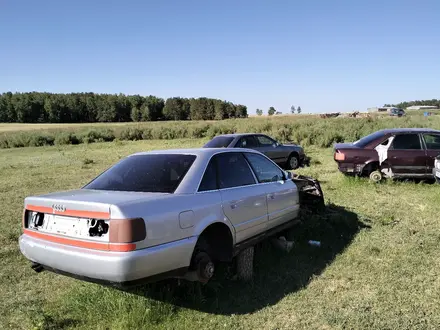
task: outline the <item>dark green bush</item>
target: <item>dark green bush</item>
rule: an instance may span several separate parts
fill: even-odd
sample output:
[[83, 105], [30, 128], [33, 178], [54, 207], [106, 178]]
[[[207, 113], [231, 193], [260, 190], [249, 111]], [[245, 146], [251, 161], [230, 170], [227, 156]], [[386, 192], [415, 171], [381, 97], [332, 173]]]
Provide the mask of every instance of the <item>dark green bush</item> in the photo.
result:
[[80, 143], [81, 142], [80, 140], [75, 133], [69, 132], [63, 132], [57, 135], [56, 135], [54, 143], [56, 144], [54, 145], [75, 145]]

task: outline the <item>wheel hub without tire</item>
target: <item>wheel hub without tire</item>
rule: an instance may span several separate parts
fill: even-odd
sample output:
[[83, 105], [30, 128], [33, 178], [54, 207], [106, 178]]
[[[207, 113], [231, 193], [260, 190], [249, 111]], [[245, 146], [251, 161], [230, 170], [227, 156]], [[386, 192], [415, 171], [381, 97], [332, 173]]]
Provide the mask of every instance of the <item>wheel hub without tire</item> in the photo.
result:
[[215, 268], [213, 263], [212, 262], [208, 262], [205, 266], [203, 270], [202, 269], [202, 274], [204, 278], [209, 279], [214, 275], [214, 272]]

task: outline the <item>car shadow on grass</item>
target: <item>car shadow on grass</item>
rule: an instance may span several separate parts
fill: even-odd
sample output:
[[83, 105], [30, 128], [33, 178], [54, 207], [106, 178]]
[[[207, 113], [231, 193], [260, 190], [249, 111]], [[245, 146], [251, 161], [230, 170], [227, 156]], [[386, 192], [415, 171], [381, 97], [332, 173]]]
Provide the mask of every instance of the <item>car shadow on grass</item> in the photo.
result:
[[[310, 213], [301, 215], [302, 222], [284, 234], [290, 240], [294, 240], [295, 244], [293, 249], [288, 253], [275, 248], [268, 240], [255, 247], [254, 266], [254, 276], [251, 282], [243, 282], [231, 279], [231, 266], [222, 265], [214, 278], [206, 285], [184, 281], [168, 280], [132, 289], [129, 292], [182, 307], [214, 314], [228, 315], [252, 313], [268, 306], [274, 305], [285, 296], [305, 288], [314, 276], [321, 274], [337, 255], [343, 253], [360, 230], [371, 227], [366, 222], [361, 222], [356, 214], [340, 206], [328, 205], [319, 213]], [[308, 243], [309, 240], [321, 241], [321, 246], [313, 246]]]

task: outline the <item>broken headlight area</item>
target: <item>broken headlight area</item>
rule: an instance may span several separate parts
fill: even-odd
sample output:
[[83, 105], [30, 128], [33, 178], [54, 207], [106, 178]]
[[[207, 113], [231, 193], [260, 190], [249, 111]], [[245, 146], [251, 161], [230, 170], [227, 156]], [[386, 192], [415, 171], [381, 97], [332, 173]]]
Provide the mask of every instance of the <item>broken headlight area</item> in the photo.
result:
[[309, 210], [313, 212], [322, 210], [325, 205], [323, 192], [320, 184], [318, 180], [311, 177], [300, 175], [293, 175], [292, 179], [298, 187], [300, 205], [301, 209]]

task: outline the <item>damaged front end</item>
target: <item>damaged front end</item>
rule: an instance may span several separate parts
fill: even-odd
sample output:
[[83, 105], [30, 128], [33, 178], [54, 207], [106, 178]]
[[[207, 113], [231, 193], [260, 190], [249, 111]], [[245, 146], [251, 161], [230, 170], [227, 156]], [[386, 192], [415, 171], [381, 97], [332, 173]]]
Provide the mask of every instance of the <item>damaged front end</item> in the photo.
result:
[[323, 192], [320, 184], [318, 180], [308, 176], [293, 174], [292, 177], [292, 181], [296, 184], [298, 188], [300, 205], [301, 209], [304, 209], [312, 211], [318, 211], [322, 210], [325, 205]]

